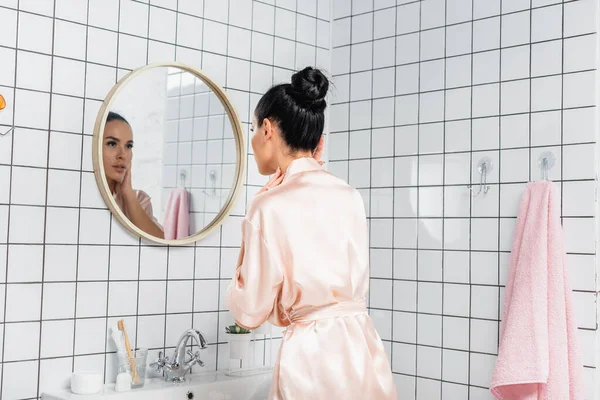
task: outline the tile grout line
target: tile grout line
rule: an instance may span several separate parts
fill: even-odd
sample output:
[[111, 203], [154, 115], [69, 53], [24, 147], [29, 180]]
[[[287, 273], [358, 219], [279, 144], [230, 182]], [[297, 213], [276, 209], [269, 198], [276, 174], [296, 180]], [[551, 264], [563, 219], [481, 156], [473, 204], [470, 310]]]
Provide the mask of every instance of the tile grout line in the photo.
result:
[[[219, 244], [220, 248], [219, 255], [219, 278], [217, 292], [217, 306], [218, 310], [217, 317], [217, 325], [216, 329], [217, 333], [217, 342], [219, 342], [220, 332], [220, 318], [222, 305], [221, 304], [221, 292], [222, 264], [223, 258], [222, 254], [223, 232], [222, 226], [218, 227], [219, 235]], [[231, 5], [229, 0], [228, 0], [227, 7], [227, 42], [226, 44], [227, 48], [226, 52], [229, 52], [229, 21], [231, 14]], [[229, 81], [229, 61], [226, 57], [225, 74], [225, 82]], [[219, 345], [217, 345], [216, 352], [215, 370], [219, 370]], [[251, 78], [252, 62], [249, 60], [249, 79]], [[203, 34], [202, 42], [202, 46], [204, 49], [204, 36]], [[206, 7], [205, 1], [203, 5], [204, 11]], [[252, 42], [252, 31], [250, 32], [251, 38], [251, 44]], [[250, 81], [247, 89], [250, 91]], [[252, 58], [252, 54], [250, 49], [250, 58]], [[251, 16], [253, 20], [253, 12]], [[252, 4], [252, 9], [254, 8]]]
[[[419, 246], [420, 240], [418, 218], [416, 221], [416, 235], [415, 246], [417, 250], [415, 258], [416, 265], [415, 288], [415, 309], [416, 313], [415, 320], [415, 361], [414, 365], [415, 371], [415, 388], [414, 386], [415, 399], [418, 399], [418, 393], [419, 383], [418, 376], [419, 332], [419, 273]], [[423, 12], [422, 2], [419, 2], [419, 19], [418, 23], [419, 29], [418, 48], [419, 68], [417, 85], [418, 89], [417, 100], [417, 153], [416, 157], [417, 165], [417, 171], [419, 171], [421, 164], [421, 136], [420, 138], [421, 129], [420, 125], [421, 119], [421, 72], [422, 50], [422, 37], [421, 33]], [[416, 177], [417, 186], [416, 195], [416, 212], [417, 218], [421, 214], [420, 205], [420, 192], [418, 189], [421, 183], [420, 174], [417, 172]], [[398, 22], [396, 18], [396, 26]], [[396, 17], [399, 16], [397, 12]], [[396, 72], [397, 75], [397, 67]]]
[[[392, 200], [391, 220], [392, 228], [392, 234], [390, 254], [391, 260], [392, 293], [390, 306], [391, 312], [391, 339], [392, 341], [390, 355], [390, 362], [392, 369], [392, 373], [394, 374], [394, 364], [395, 344], [392, 342], [395, 340], [394, 329], [394, 323], [396, 315], [394, 304], [395, 297], [394, 295], [396, 283], [395, 284], [396, 254], [394, 246], [395, 236], [394, 221], [396, 210], [396, 190], [391, 188]], [[391, 157], [393, 161], [392, 166], [392, 185], [395, 185], [396, 179], [396, 170], [395, 166], [396, 158], [396, 154], [395, 150], [396, 146], [396, 132], [395, 128], [392, 128], [392, 155]], [[396, 37], [398, 28], [397, 23], [397, 15], [398, 9], [394, 6], [394, 36]], [[394, 77], [393, 86], [393, 93], [395, 94], [397, 83], [396, 69], [394, 66], [393, 73]], [[393, 117], [394, 125], [396, 122], [396, 114], [397, 110], [396, 105], [396, 101], [394, 98], [393, 107]], [[397, 50], [396, 39], [394, 39], [394, 63], [396, 62], [397, 56]], [[373, 63], [372, 67], [374, 67], [374, 55], [375, 51], [373, 45]], [[372, 71], [372, 81], [374, 81], [374, 74]], [[373, 21], [373, 27], [375, 24], [375, 17]], [[372, 83], [372, 94], [374, 89]], [[371, 151], [371, 158], [373, 158], [373, 154]], [[399, 389], [396, 387], [397, 393]]]
[[[45, 287], [44, 283], [46, 260], [46, 241], [48, 229], [48, 216], [49, 174], [49, 164], [52, 118], [53, 103], [52, 98], [54, 62], [54, 58], [50, 58], [50, 91], [49, 104], [47, 133], [46, 154], [44, 209], [42, 248], [41, 273], [40, 295], [39, 314], [39, 326], [38, 351], [36, 393], [39, 398], [40, 394], [40, 388], [41, 378], [40, 380], [41, 368], [42, 338], [44, 321], [43, 319], [44, 291]], [[51, 39], [53, 51], [54, 49], [56, 24], [52, 24], [52, 35]], [[54, 18], [56, 12], [56, 3], [53, 3], [53, 8], [52, 13]]]
[[[468, 334], [467, 352], [468, 350], [467, 369], [468, 374], [467, 379], [467, 400], [471, 400], [471, 369], [472, 365], [471, 356], [471, 345], [472, 333], [471, 329], [472, 307], [472, 290], [471, 286], [472, 282], [472, 223], [473, 205], [474, 199], [471, 191], [469, 194], [469, 213], [468, 253], [468, 271], [469, 297], [468, 324], [467, 328]], [[473, 182], [473, 167], [474, 163], [473, 144], [473, 119], [474, 69], [474, 58], [471, 54], [470, 61], [470, 93], [471, 101], [470, 108], [469, 131], [469, 188], [472, 188]], [[473, 53], [474, 47], [474, 24], [472, 21], [471, 30], [471, 53]], [[475, 16], [475, 0], [471, 0], [471, 14], [473, 20]]]
[[[444, 313], [445, 283], [445, 234], [445, 202], [446, 198], [444, 189], [442, 187], [442, 221], [441, 228], [442, 232], [441, 239], [441, 310], [442, 314]], [[448, 0], [444, 0], [444, 19], [445, 23], [444, 30], [444, 57], [443, 66], [444, 70], [443, 77], [443, 82], [444, 88], [446, 87], [447, 71], [448, 23]], [[446, 184], [446, 122], [442, 127], [442, 144], [443, 148], [442, 165], [442, 183]], [[444, 350], [440, 349], [440, 379], [442, 380], [444, 376]], [[444, 319], [442, 315], [440, 318], [441, 327], [440, 342], [443, 346], [444, 326]], [[446, 119], [447, 109], [447, 92], [445, 92], [444, 99], [443, 112], [444, 120]], [[443, 399], [444, 389], [443, 382], [440, 381], [440, 399]], [[473, 23], [471, 22], [471, 31]], [[471, 19], [473, 19], [471, 14]]]
[[[73, 358], [71, 366], [71, 372], [75, 371], [77, 336], [77, 307], [79, 291], [79, 269], [80, 253], [81, 223], [81, 200], [83, 192], [83, 167], [84, 161], [85, 137], [82, 135], [80, 148], [79, 183], [78, 224], [76, 249], [75, 282], [74, 305], [73, 316], [74, 320], [73, 327], [73, 339], [72, 350]], [[87, 79], [87, 56], [89, 33], [89, 0], [86, 4], [85, 54], [83, 64], [84, 70], [83, 93], [84, 99], [87, 94], [87, 87], [86, 83]], [[85, 131], [85, 118], [82, 118], [82, 124], [81, 126], [82, 132]], [[86, 107], [86, 101], [84, 100], [83, 103], [83, 115], [85, 115]]]
[[[11, 205], [13, 185], [13, 173], [14, 169], [13, 165], [14, 159], [15, 129], [11, 134], [10, 172], [10, 176], [8, 192], [9, 204], [7, 208], [7, 239], [6, 254], [4, 294], [4, 300], [2, 321], [6, 322], [6, 317], [8, 294], [8, 279], [9, 263], [10, 247], [8, 244], [11, 240], [10, 224], [11, 220]], [[18, 51], [15, 50], [14, 75], [13, 103], [12, 112], [12, 125], [15, 125], [16, 110], [15, 103], [17, 95], [16, 87], [18, 70]], [[15, 36], [15, 49], [18, 47], [18, 31], [20, 24], [20, 0], [17, 0], [16, 19], [16, 24], [15, 29], [17, 33]], [[4, 323], [2, 325], [2, 367], [5, 361], [6, 337], [6, 327]], [[5, 368], [1, 368], [0, 375], [0, 400], [4, 399], [4, 382]]]

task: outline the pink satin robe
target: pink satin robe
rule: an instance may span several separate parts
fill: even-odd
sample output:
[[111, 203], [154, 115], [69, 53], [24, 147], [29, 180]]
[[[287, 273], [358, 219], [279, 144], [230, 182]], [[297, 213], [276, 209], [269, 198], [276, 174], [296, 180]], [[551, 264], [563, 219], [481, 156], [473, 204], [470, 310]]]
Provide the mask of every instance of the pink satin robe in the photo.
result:
[[245, 254], [227, 293], [228, 306], [239, 325], [252, 329], [258, 327], [268, 320], [276, 326], [287, 326], [274, 373], [270, 400], [327, 400], [331, 399], [396, 400], [396, 392], [389, 361], [381, 340], [367, 312], [365, 303], [369, 284], [369, 260], [368, 231], [362, 198], [357, 191], [327, 172], [313, 158], [301, 158], [292, 162], [281, 185], [253, 198], [242, 225]]

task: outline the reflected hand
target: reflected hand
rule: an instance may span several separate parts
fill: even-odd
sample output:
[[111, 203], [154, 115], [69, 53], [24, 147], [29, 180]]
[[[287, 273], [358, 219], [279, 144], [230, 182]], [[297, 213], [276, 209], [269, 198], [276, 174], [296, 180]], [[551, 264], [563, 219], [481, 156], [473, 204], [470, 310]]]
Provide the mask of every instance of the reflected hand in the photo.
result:
[[320, 161], [323, 153], [324, 147], [324, 136], [321, 136], [321, 137], [318, 144], [316, 149], [313, 155], [313, 158], [322, 166], [324, 163], [324, 161]]
[[257, 195], [265, 192], [281, 184], [285, 176], [286, 175], [282, 173], [280, 168], [278, 168], [274, 175], [271, 178], [261, 189], [257, 194]]
[[121, 194], [121, 195], [125, 197], [125, 196], [134, 194], [134, 191], [132, 187], [131, 178], [130, 167], [128, 167], [123, 179], [120, 183], [117, 183], [116, 188], [116, 192]]

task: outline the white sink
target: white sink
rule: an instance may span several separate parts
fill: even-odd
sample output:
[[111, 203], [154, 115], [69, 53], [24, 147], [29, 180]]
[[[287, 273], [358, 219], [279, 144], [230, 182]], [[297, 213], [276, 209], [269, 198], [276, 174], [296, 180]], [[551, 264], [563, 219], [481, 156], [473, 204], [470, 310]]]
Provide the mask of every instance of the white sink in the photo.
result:
[[212, 372], [187, 375], [187, 382], [178, 384], [169, 383], [157, 378], [147, 380], [143, 388], [133, 389], [127, 392], [114, 392], [114, 385], [107, 385], [101, 394], [91, 395], [76, 395], [71, 393], [69, 389], [55, 392], [42, 394], [42, 400], [166, 400], [186, 400], [190, 399], [199, 400], [266, 400], [268, 397], [272, 376], [271, 372], [245, 377], [230, 377], [221, 372]]

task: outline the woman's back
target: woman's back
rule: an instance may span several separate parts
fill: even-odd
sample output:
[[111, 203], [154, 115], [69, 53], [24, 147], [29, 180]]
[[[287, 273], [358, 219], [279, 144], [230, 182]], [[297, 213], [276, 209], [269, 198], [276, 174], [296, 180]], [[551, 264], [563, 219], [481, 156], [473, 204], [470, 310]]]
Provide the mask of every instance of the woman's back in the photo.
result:
[[239, 323], [252, 327], [262, 324], [267, 318], [276, 325], [287, 327], [275, 376], [271, 399], [327, 399], [334, 398], [359, 399], [395, 399], [396, 395], [388, 360], [379, 337], [367, 313], [365, 302], [369, 283], [367, 227], [362, 199], [357, 191], [327, 172], [313, 158], [299, 158], [291, 163], [280, 186], [255, 198], [250, 206], [243, 226], [244, 244], [248, 250], [228, 295], [230, 309]]
[[293, 162], [288, 168], [284, 181], [279, 187], [256, 198], [247, 216], [255, 227], [259, 225], [267, 246], [279, 248], [278, 263], [285, 277], [290, 280], [289, 285], [284, 285], [282, 299], [286, 308], [297, 309], [308, 306], [321, 306], [342, 301], [363, 301], [367, 295], [369, 278], [367, 228], [362, 198], [357, 191], [338, 178], [327, 172], [312, 158], [301, 158]]

